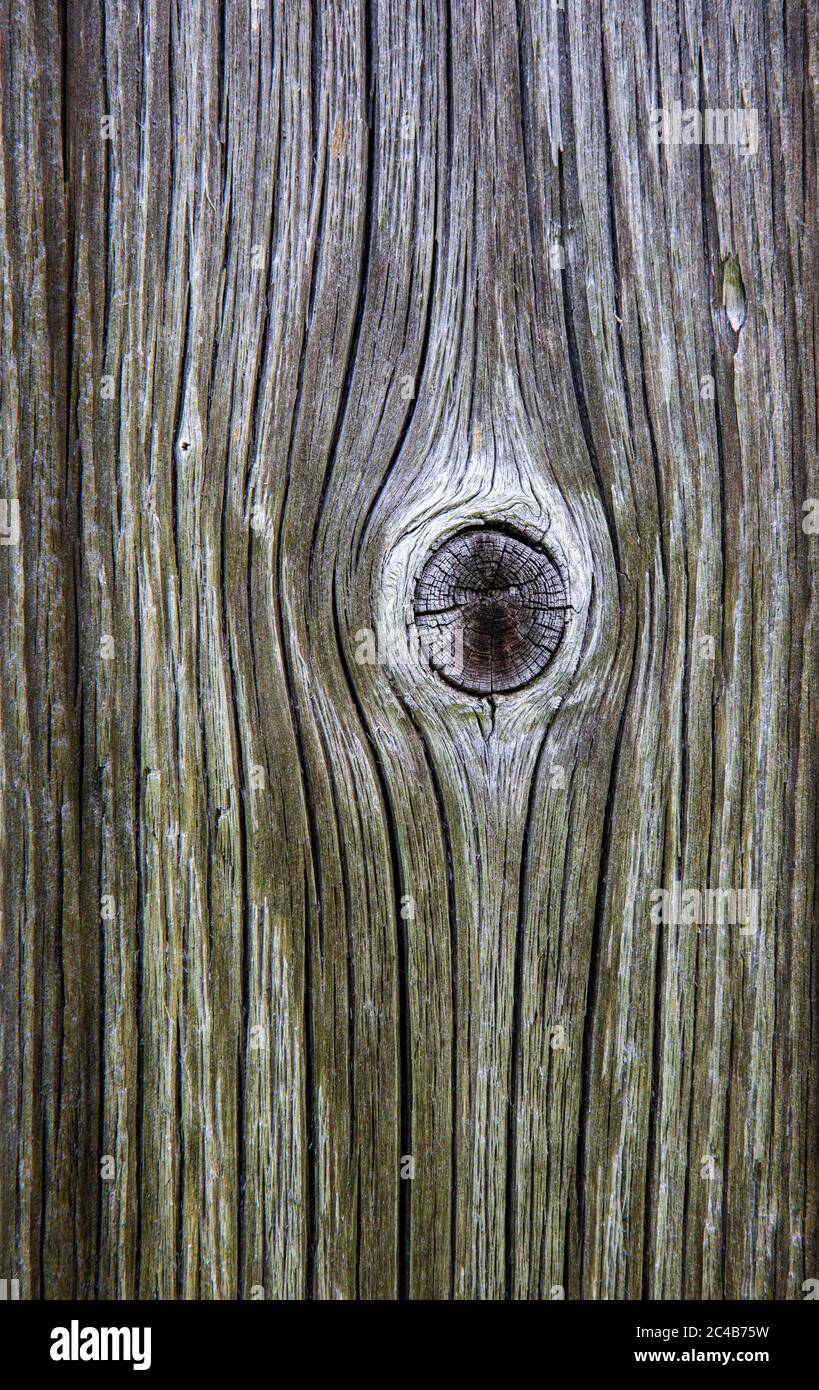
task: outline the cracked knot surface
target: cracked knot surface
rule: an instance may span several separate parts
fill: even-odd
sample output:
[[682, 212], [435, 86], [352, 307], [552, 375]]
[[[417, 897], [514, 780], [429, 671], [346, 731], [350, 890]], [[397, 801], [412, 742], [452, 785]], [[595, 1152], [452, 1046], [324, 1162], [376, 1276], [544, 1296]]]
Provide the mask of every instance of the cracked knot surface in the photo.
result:
[[416, 588], [414, 607], [421, 643], [433, 668], [450, 684], [469, 693], [488, 694], [508, 692], [524, 686], [541, 674], [559, 645], [565, 626], [568, 598], [562, 573], [548, 554], [512, 532], [491, 526], [474, 526], [460, 531], [435, 551], [425, 565]]

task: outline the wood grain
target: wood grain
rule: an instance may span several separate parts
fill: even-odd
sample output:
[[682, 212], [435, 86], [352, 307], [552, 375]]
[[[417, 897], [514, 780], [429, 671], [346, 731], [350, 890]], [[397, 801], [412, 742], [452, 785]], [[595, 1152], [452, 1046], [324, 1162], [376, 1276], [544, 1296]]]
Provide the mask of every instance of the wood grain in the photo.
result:
[[[20, 501], [20, 541], [0, 546], [0, 835], [0, 1270], [28, 1298], [800, 1299], [816, 1264], [816, 539], [803, 504], [816, 495], [816, 19], [807, 2], [621, 5], [590, 0], [349, 0], [27, 4], [2, 0], [0, 172], [2, 499]], [[432, 553], [474, 526], [498, 528], [553, 558], [569, 601], [562, 638], [531, 681], [484, 695], [454, 688], [431, 667], [414, 622], [416, 585]], [[757, 926], [653, 923], [652, 894], [674, 886], [756, 893]], [[656, 143], [651, 112], [755, 113], [757, 142]]]

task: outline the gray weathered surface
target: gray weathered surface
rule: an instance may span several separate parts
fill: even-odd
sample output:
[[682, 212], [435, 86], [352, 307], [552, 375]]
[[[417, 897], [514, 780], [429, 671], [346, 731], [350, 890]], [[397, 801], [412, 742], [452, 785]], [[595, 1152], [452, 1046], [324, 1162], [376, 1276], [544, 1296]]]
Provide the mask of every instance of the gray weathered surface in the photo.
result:
[[[513, 0], [102, 4], [56, 3], [2, 5], [0, 497], [20, 499], [21, 544], [0, 549], [2, 847], [0, 851], [0, 1277], [19, 1277], [23, 1296], [302, 1297], [649, 1297], [797, 1298], [816, 1274], [815, 902], [816, 536], [802, 529], [802, 501], [816, 494], [816, 26], [805, 3], [513, 4]], [[508, 524], [545, 543], [565, 568], [573, 613], [560, 646], [538, 682], [489, 703], [443, 684], [410, 641], [414, 581], [434, 545], [476, 520]], [[759, 929], [652, 925], [650, 894], [678, 878], [688, 887], [759, 889]], [[759, 112], [759, 148], [654, 145], [648, 113], [673, 104]], [[363, 628], [379, 630], [379, 662], [359, 661]]]

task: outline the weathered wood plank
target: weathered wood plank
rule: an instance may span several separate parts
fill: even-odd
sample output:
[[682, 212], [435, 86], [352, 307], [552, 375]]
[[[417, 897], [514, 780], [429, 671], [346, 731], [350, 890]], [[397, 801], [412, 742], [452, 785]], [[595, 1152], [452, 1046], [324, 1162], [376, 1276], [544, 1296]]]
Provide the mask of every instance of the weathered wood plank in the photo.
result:
[[[7, 2], [2, 51], [2, 498], [20, 501], [20, 541], [0, 547], [2, 848], [0, 852], [0, 1277], [19, 1277], [24, 1296], [215, 1298], [797, 1298], [816, 1269], [815, 804], [816, 539], [802, 508], [816, 493], [816, 23], [806, 3], [604, 5], [543, 0], [179, 4], [24, 6]], [[486, 523], [549, 558], [568, 600], [565, 627], [532, 681], [499, 680], [499, 621], [524, 632], [531, 590], [482, 573], [454, 607], [487, 631], [486, 683], [434, 670], [414, 623], [418, 577], [440, 544]], [[672, 886], [758, 893], [757, 927], [652, 922], [653, 895]], [[739, 119], [718, 141], [656, 143], [655, 110]]]

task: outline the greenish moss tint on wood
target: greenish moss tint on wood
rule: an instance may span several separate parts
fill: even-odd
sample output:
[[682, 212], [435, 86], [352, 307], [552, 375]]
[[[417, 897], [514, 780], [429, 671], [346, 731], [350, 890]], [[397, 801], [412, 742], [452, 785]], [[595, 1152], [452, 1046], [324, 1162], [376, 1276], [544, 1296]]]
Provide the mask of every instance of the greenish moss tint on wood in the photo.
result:
[[[19, 1279], [22, 1298], [422, 1298], [801, 1298], [816, 1261], [816, 536], [802, 518], [816, 492], [816, 15], [805, 1], [697, 6], [538, 0], [142, 3], [0, 0], [1, 497], [8, 503], [0, 552], [0, 1108], [0, 1278]], [[535, 679], [504, 694], [461, 693], [435, 674], [413, 632], [414, 586], [430, 555], [462, 529], [510, 530], [553, 557], [571, 606], [559, 645]], [[758, 928], [653, 924], [651, 894], [674, 886], [756, 892]], [[654, 143], [650, 112], [678, 101], [698, 111], [757, 111], [759, 145]], [[361, 631], [378, 634], [375, 660], [361, 660]]]

